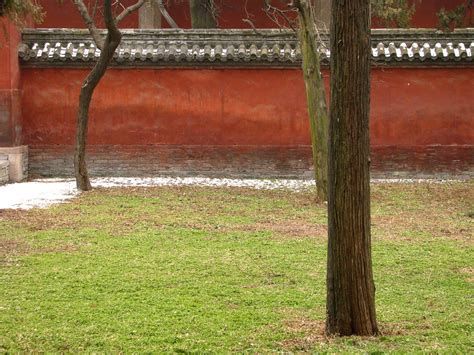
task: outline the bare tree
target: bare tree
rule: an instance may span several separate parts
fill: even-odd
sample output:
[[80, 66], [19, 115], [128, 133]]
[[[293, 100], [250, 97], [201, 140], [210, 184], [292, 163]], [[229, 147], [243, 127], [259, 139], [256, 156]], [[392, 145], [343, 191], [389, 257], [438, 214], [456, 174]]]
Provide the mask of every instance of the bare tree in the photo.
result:
[[[264, 11], [269, 18], [280, 28], [290, 28], [294, 30], [298, 29], [300, 44], [302, 52], [302, 68], [306, 91], [313, 161], [315, 177], [317, 189], [317, 199], [320, 201], [327, 201], [327, 175], [328, 117], [326, 98], [326, 92], [321, 71], [321, 58], [319, 48], [324, 45], [321, 39], [317, 24], [314, 5], [311, 0], [293, 0], [286, 3], [290, 9], [285, 10], [278, 6], [273, 5], [271, 0], [264, 0]], [[250, 24], [255, 31], [257, 31], [247, 11], [247, 18], [243, 20]], [[295, 25], [294, 16], [293, 16], [295, 10], [298, 14], [299, 25]]]
[[343, 335], [374, 335], [378, 333], [375, 309], [375, 289], [372, 270], [370, 224], [370, 175], [369, 171], [370, 157], [369, 122], [370, 92], [370, 0], [333, 0], [331, 26], [331, 90], [329, 139], [328, 242], [327, 283], [327, 317], [326, 330], [328, 334]]
[[291, 4], [298, 10], [299, 18], [299, 36], [302, 53], [302, 66], [304, 79], [305, 83], [309, 118], [314, 168], [316, 183], [318, 200], [323, 201], [327, 201], [327, 182], [328, 128], [328, 115], [326, 99], [326, 92], [320, 66], [321, 59], [320, 55], [319, 46], [323, 46], [318, 30], [313, 6], [310, 0], [296, 0]]
[[75, 3], [96, 45], [100, 50], [100, 55], [98, 60], [92, 70], [83, 82], [80, 93], [77, 120], [76, 140], [74, 161], [76, 184], [78, 189], [84, 191], [91, 190], [91, 186], [86, 164], [86, 149], [89, 113], [89, 109], [93, 93], [96, 87], [105, 73], [117, 47], [121, 42], [122, 34], [116, 25], [127, 16], [142, 6], [145, 0], [138, 0], [135, 4], [125, 8], [118, 16], [114, 17], [112, 9], [111, 0], [104, 0], [103, 14], [105, 25], [107, 29], [105, 39], [100, 31], [99, 31], [87, 8], [82, 0], [74, 0]]

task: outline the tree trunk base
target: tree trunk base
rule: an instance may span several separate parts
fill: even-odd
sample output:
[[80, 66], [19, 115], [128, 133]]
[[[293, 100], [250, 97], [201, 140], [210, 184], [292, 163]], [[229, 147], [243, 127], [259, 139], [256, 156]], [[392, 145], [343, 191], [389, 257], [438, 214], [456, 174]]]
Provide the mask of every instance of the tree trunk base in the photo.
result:
[[82, 177], [78, 179], [76, 177], [76, 186], [78, 190], [83, 191], [90, 191], [92, 188], [92, 186], [88, 177]]

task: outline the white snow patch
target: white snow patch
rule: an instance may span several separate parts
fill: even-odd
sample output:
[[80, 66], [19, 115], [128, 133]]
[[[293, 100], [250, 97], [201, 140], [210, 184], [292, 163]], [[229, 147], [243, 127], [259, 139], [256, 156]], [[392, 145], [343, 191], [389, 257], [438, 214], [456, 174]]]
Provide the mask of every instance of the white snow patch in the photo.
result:
[[[142, 187], [165, 186], [193, 186], [216, 187], [239, 187], [265, 190], [286, 189], [297, 191], [305, 190], [315, 186], [314, 180], [278, 179], [237, 179], [192, 177], [157, 177], [143, 178], [112, 177], [108, 178], [94, 178], [91, 182], [94, 187], [106, 188], [119, 187]], [[79, 193], [75, 186], [75, 179], [39, 179], [34, 181], [0, 186], [0, 209], [28, 209], [36, 207], [42, 208], [71, 199]], [[444, 183], [457, 180], [425, 179], [373, 179], [372, 182], [377, 184], [386, 183]]]
[[371, 184], [422, 184], [420, 183], [429, 184], [442, 184], [463, 181], [466, 179], [446, 179], [438, 178], [440, 179], [428, 178], [373, 178], [371, 180]]
[[270, 190], [277, 189], [284, 189], [297, 190], [306, 189], [315, 185], [314, 181], [306, 180], [274, 179], [275, 180], [265, 179], [239, 179], [217, 178], [191, 177], [155, 177], [151, 178], [101, 178], [93, 179], [92, 184], [97, 187], [105, 187], [148, 186], [193, 186], [216, 187], [239, 187]]
[[52, 204], [62, 202], [73, 197], [78, 193], [76, 189], [73, 181], [60, 181], [54, 182], [32, 181], [34, 182], [18, 183], [5, 185], [0, 187], [0, 209], [29, 209], [35, 207], [47, 207]]

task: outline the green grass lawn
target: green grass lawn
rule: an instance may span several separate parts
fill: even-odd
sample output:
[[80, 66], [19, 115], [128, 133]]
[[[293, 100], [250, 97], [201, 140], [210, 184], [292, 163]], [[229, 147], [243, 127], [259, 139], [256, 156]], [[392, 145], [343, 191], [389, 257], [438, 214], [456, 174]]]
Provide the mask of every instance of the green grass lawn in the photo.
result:
[[83, 194], [70, 202], [50, 208], [25, 211], [0, 210], [0, 352], [118, 352], [331, 351], [388, 351], [473, 352], [473, 294], [474, 271], [473, 240], [474, 184], [470, 183], [373, 185], [372, 207], [373, 262], [375, 275], [378, 319], [382, 335], [375, 338], [326, 338], [323, 331], [325, 315], [326, 207], [314, 203], [313, 192], [263, 191], [233, 188], [147, 188], [99, 189]]

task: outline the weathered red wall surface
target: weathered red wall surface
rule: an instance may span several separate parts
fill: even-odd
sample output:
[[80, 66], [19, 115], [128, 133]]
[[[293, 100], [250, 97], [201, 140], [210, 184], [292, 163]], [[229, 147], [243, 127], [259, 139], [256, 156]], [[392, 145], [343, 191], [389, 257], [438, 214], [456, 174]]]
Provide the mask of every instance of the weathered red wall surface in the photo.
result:
[[[197, 69], [163, 70], [137, 69], [133, 70], [110, 70], [98, 88], [92, 104], [89, 138], [92, 144], [148, 144], [283, 145], [308, 144], [308, 139], [304, 87], [299, 70], [209, 70]], [[53, 144], [67, 144], [73, 137], [75, 126], [75, 116], [80, 84], [88, 72], [83, 70], [71, 70], [25, 69], [24, 74], [24, 87], [25, 91], [24, 112], [26, 121], [25, 140], [31, 144], [46, 142]]]
[[[150, 144], [287, 145], [309, 144], [308, 127], [304, 86], [300, 71], [291, 69], [224, 69], [220, 70], [186, 69], [136, 69], [132, 70], [110, 69], [100, 84], [93, 99], [89, 137], [92, 144]], [[372, 71], [372, 103], [371, 128], [373, 145], [395, 145], [400, 146], [474, 144], [474, 91], [472, 87], [473, 68], [447, 69], [412, 69], [376, 69]], [[24, 136], [27, 143], [67, 144], [73, 139], [78, 96], [81, 83], [88, 70], [57, 69], [23, 69], [23, 111], [25, 122]]]
[[[57, 0], [41, 0], [39, 1], [45, 13], [44, 21], [40, 24], [36, 24], [36, 28], [85, 28], [85, 24], [76, 6], [72, 0], [64, 0], [61, 2]], [[135, 12], [126, 17], [120, 24], [120, 28], [138, 28], [138, 12]], [[104, 24], [101, 11], [97, 11], [95, 18], [97, 25], [101, 27], [105, 27]], [[135, 3], [137, 0], [121, 0], [121, 2], [125, 7]], [[95, 4], [95, 1], [89, 0], [84, 0], [85, 4], [91, 9], [92, 8], [90, 4]], [[103, 2], [99, 1], [99, 5]], [[122, 9], [121, 7], [117, 11]]]
[[474, 75], [474, 68], [424, 69], [380, 69], [372, 71], [371, 131], [372, 145], [416, 146], [435, 145], [474, 145], [474, 91], [472, 87], [472, 79]]
[[20, 34], [14, 25], [0, 17], [0, 56], [1, 60], [0, 69], [0, 146], [11, 146], [18, 145], [21, 134], [21, 106], [20, 73], [20, 69], [17, 56], [17, 46], [20, 40]]
[[[439, 21], [437, 15], [438, 11], [443, 8], [449, 11], [453, 10], [458, 5], [466, 3], [466, 0], [424, 0], [420, 3], [417, 3], [420, 0], [411, 0], [416, 2], [417, 11], [414, 14], [412, 21], [414, 27], [427, 28], [437, 28]], [[466, 14], [465, 24], [467, 25], [472, 24], [472, 20], [474, 19], [472, 11]]]
[[[263, 0], [238, 0], [236, 1], [226, 0], [216, 2], [221, 5], [222, 11], [219, 18], [219, 28], [252, 28], [249, 24], [241, 20], [249, 17], [257, 28], [273, 28], [278, 26], [267, 16], [263, 10]], [[41, 28], [53, 28], [57, 27], [62, 28], [85, 28], [84, 23], [79, 14], [76, 7], [71, 0], [66, 0], [61, 4], [56, 0], [39, 0], [46, 13], [45, 21], [35, 27]], [[466, 0], [423, 0], [420, 4], [419, 0], [415, 0], [417, 8], [412, 20], [412, 27], [430, 28], [437, 27], [438, 21], [436, 14], [443, 6], [450, 11], [456, 6], [464, 2]], [[168, 9], [171, 15], [178, 25], [183, 28], [191, 28], [191, 23], [189, 13], [188, 1], [171, 1]], [[126, 18], [120, 25], [121, 28], [138, 28], [138, 14], [135, 12]], [[123, 5], [129, 5], [135, 2], [135, 0], [122, 0]], [[372, 27], [381, 27], [381, 25], [375, 20]], [[103, 24], [99, 14], [97, 17], [98, 24]], [[162, 20], [163, 27], [168, 27], [166, 21]], [[274, 3], [278, 6], [278, 1]], [[472, 14], [468, 15], [472, 18]]]
[[[219, 28], [250, 28], [250, 25], [241, 20], [250, 16], [256, 27], [263, 28], [271, 28], [275, 27], [275, 23], [267, 16], [263, 10], [263, 0], [239, 0], [237, 1], [224, 1], [219, 21]], [[80, 16], [76, 6], [71, 0], [66, 0], [60, 5], [57, 0], [39, 0], [46, 14], [44, 22], [35, 26], [39, 28], [85, 28], [84, 22]], [[191, 23], [189, 13], [189, 5], [188, 1], [176, 1], [172, 0], [167, 7], [170, 14], [179, 26], [183, 28], [191, 28]], [[120, 25], [121, 28], [138, 28], [138, 12], [134, 12], [125, 19]], [[136, 2], [136, 0], [121, 0], [122, 4], [127, 6]], [[96, 17], [96, 22], [103, 26], [103, 21], [99, 12]], [[163, 28], [169, 27], [165, 20], [162, 19]], [[85, 0], [86, 5], [95, 3], [90, 0]]]
[[[301, 72], [295, 69], [178, 69], [110, 69], [100, 84], [93, 99], [89, 135], [92, 150], [96, 149], [96, 158], [101, 161], [114, 154], [123, 154], [125, 160], [138, 155], [150, 164], [157, 155], [166, 156], [165, 160], [176, 159], [190, 159], [206, 161], [207, 169], [222, 168], [216, 161], [238, 159], [240, 149], [251, 155], [249, 164], [259, 164], [259, 153], [275, 164], [286, 159], [292, 160], [283, 169], [309, 169], [310, 140], [304, 87]], [[371, 133], [375, 167], [382, 170], [425, 169], [437, 170], [436, 163], [443, 170], [460, 170], [471, 169], [474, 163], [474, 92], [472, 88], [473, 68], [443, 69], [388, 68], [372, 70], [372, 94]], [[33, 152], [32, 161], [46, 159], [58, 149], [64, 151], [53, 158], [62, 164], [74, 141], [75, 119], [80, 84], [88, 71], [81, 69], [23, 69], [23, 90], [24, 139]]]
[[[269, 17], [264, 10], [264, 0], [241, 0], [233, 1], [219, 0], [215, 2], [220, 5], [221, 12], [218, 18], [218, 27], [227, 29], [238, 28], [252, 28], [248, 22], [243, 21], [243, 19], [250, 20], [256, 28], [274, 28], [279, 26]], [[189, 13], [189, 1], [175, 2], [168, 7], [169, 13], [180, 27], [185, 28], [191, 28], [191, 21]], [[275, 1], [273, 5], [283, 10], [288, 10], [285, 4]], [[295, 14], [288, 12], [285, 14], [290, 18], [294, 18]], [[164, 27], [169, 27], [166, 21], [162, 21]], [[280, 17], [280, 20], [283, 25], [286, 22]]]

